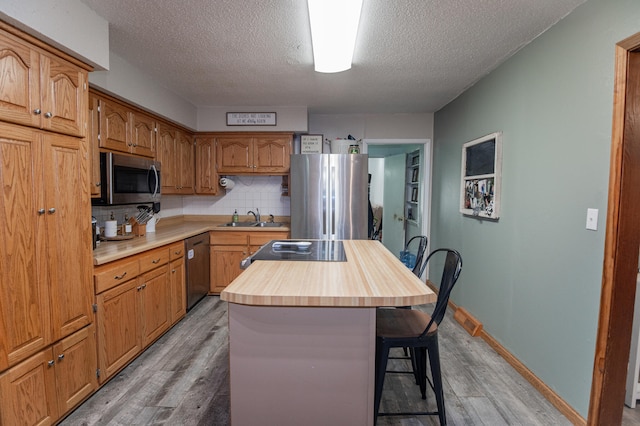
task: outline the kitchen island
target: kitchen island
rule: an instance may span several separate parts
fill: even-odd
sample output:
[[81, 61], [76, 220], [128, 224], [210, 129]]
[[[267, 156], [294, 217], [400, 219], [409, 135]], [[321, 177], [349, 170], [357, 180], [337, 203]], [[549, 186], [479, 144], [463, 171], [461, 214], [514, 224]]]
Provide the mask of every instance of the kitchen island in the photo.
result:
[[321, 425], [334, 424], [368, 425], [373, 423], [374, 367], [375, 363], [375, 311], [377, 307], [418, 305], [435, 301], [436, 295], [377, 240], [351, 240], [343, 242], [347, 260], [343, 262], [311, 261], [255, 261], [220, 294], [229, 304], [231, 418], [233, 425], [273, 424], [284, 425]]

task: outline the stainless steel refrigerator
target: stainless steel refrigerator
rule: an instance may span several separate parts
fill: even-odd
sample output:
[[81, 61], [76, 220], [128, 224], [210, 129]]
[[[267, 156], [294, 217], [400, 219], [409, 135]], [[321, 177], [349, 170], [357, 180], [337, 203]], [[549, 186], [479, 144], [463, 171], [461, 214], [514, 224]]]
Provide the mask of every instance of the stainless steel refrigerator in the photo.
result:
[[290, 195], [291, 201], [291, 239], [326, 239], [330, 240], [353, 239], [368, 239], [368, 154], [293, 154], [291, 159]]

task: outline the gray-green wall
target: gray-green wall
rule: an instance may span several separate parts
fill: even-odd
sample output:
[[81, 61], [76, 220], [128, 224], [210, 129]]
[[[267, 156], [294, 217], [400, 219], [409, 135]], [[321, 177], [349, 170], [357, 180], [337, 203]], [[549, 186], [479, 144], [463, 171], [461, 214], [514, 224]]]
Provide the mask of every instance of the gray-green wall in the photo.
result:
[[[485, 329], [586, 419], [588, 410], [602, 274], [610, 154], [615, 43], [640, 31], [640, 2], [636, 0], [589, 0], [505, 63], [435, 114], [431, 247], [449, 246], [461, 250], [464, 262], [462, 275], [452, 297], [454, 302], [466, 308], [483, 323]], [[461, 144], [496, 131], [503, 131], [503, 175], [501, 219], [497, 222], [481, 221], [460, 215], [459, 211]], [[598, 231], [585, 230], [587, 208], [599, 208]]]

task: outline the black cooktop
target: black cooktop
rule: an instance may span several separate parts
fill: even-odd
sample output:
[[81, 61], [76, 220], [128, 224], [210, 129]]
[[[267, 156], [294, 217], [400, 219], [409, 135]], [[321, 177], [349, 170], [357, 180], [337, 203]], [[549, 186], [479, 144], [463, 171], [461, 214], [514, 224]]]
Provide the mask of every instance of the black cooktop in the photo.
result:
[[342, 262], [347, 261], [342, 241], [328, 240], [272, 240], [256, 252], [251, 258], [253, 260], [277, 260], [300, 261], [338, 261]]

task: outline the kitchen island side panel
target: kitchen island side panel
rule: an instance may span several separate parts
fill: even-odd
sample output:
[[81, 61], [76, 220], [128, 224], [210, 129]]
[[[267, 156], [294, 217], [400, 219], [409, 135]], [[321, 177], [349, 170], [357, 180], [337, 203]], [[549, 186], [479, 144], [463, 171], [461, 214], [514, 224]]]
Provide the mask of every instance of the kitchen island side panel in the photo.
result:
[[316, 425], [339, 424], [364, 425], [373, 423], [374, 368], [375, 364], [375, 308], [274, 307], [252, 306], [229, 303], [231, 420], [233, 426], [262, 424], [293, 425]]

